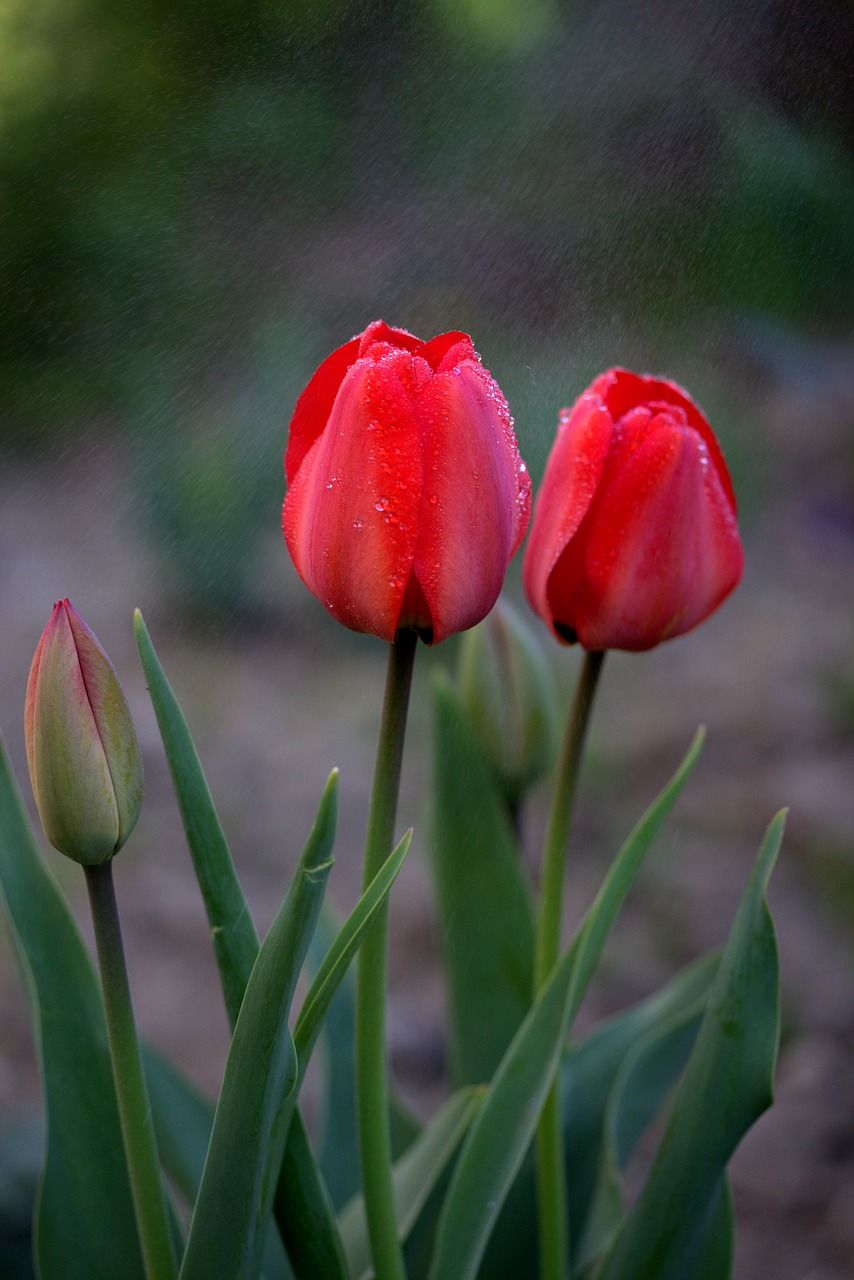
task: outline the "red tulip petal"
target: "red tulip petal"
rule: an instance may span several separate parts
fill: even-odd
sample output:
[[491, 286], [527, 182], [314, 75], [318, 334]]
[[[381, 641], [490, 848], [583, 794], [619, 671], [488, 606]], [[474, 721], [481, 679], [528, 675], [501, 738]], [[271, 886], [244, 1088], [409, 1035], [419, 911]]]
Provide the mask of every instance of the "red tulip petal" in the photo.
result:
[[336, 618], [351, 628], [371, 632], [392, 641], [415, 555], [422, 462], [418, 428], [409, 397], [400, 379], [404, 361], [412, 365], [413, 356], [400, 352], [396, 360], [359, 360], [344, 378], [330, 413], [288, 487], [282, 516], [287, 544], [300, 576]]
[[552, 609], [549, 602], [549, 585], [553, 570], [586, 514], [597, 490], [611, 439], [613, 426], [611, 417], [600, 398], [591, 391], [581, 396], [573, 408], [562, 412], [556, 440], [549, 458], [536, 505], [535, 515], [525, 556], [523, 574], [526, 592], [533, 609], [551, 625], [556, 634]]
[[360, 336], [359, 357], [361, 358], [371, 353], [371, 348], [378, 344], [385, 346], [393, 350], [404, 350], [421, 355], [424, 344], [422, 340], [411, 334], [407, 330], [390, 326], [380, 319], [368, 325]]
[[525, 533], [530, 509], [530, 480], [518, 453], [506, 401], [492, 378], [473, 357], [433, 377], [415, 404], [423, 442], [423, 495], [414, 573], [429, 607], [435, 643], [482, 620], [497, 599], [511, 555]]
[[297, 401], [291, 422], [285, 459], [286, 478], [290, 485], [304, 458], [325, 428], [343, 379], [358, 357], [361, 338], [356, 337], [331, 353], [318, 368]]
[[636, 374], [621, 368], [613, 368], [600, 375], [591, 386], [591, 390], [601, 396], [616, 422], [634, 406], [643, 405], [656, 409], [668, 405], [679, 406], [685, 413], [687, 421], [702, 437], [709, 451], [733, 510], [737, 513], [737, 505], [731, 478], [720, 446], [703, 413], [685, 390], [671, 380]]
[[695, 432], [661, 414], [651, 420], [632, 450], [624, 440], [617, 452], [624, 456], [608, 460], [607, 473], [576, 541], [548, 584], [555, 599], [566, 599], [570, 589], [575, 603], [572, 625], [585, 649], [609, 647], [642, 650], [691, 629], [716, 608], [740, 579], [743, 556], [731, 505], [703, 439]]
[[[297, 401], [291, 423], [285, 460], [286, 477], [289, 484], [306, 454], [325, 427], [341, 384], [349, 368], [361, 357], [382, 358], [385, 349], [391, 351], [401, 349], [416, 353], [426, 344], [404, 330], [391, 327], [380, 320], [369, 325], [364, 332], [335, 350], [320, 365]], [[378, 346], [382, 347], [379, 353], [372, 351]]]
[[451, 331], [436, 336], [424, 344], [420, 354], [425, 358], [435, 372], [444, 372], [454, 367], [465, 359], [472, 360], [479, 363], [479, 358], [474, 348], [471, 338], [465, 333], [458, 331]]

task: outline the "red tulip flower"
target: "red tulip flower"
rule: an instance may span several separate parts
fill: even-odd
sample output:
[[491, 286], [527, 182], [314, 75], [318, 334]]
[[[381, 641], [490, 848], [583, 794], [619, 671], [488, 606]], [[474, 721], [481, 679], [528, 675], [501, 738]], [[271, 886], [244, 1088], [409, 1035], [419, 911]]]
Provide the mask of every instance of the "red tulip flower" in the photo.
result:
[[679, 385], [613, 368], [599, 376], [569, 411], [564, 409], [538, 497], [524, 564], [524, 580], [529, 601], [559, 639], [592, 651], [608, 649], [645, 650], [694, 628], [716, 608], [741, 580], [743, 552], [736, 521], [736, 504], [731, 479], [717, 440], [701, 411]]
[[431, 644], [479, 622], [495, 604], [510, 560], [526, 532], [530, 507], [530, 478], [520, 457], [506, 401], [465, 334], [451, 331], [426, 341], [378, 321], [330, 355], [317, 370], [295, 406], [285, 461], [288, 488], [283, 511], [284, 536], [300, 577], [333, 615], [348, 627], [392, 641], [400, 628], [415, 628]]

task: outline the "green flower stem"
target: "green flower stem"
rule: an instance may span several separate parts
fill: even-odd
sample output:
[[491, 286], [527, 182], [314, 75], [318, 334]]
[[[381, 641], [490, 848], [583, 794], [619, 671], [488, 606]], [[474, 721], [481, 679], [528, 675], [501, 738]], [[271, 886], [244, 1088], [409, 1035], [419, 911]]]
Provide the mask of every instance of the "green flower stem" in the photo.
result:
[[117, 1098], [134, 1205], [147, 1280], [175, 1280], [177, 1269], [168, 1222], [149, 1100], [143, 1070], [133, 1013], [112, 872], [112, 861], [84, 867], [92, 913]]
[[[560, 954], [561, 928], [566, 859], [576, 788], [586, 732], [605, 652], [586, 652], [565, 732], [550, 818], [545, 841], [535, 957], [535, 990], [539, 991], [547, 980]], [[539, 1219], [540, 1269], [541, 1280], [565, 1280], [569, 1269], [569, 1238], [559, 1092], [556, 1081], [547, 1098], [538, 1123], [536, 1149]]]
[[[376, 1280], [405, 1280], [405, 1269], [398, 1237], [393, 1191], [385, 1017], [388, 916], [387, 901], [365, 933], [358, 956], [356, 1003], [356, 1086], [360, 1157], [366, 1215]], [[366, 836], [362, 888], [366, 888], [392, 850], [407, 713], [417, 637], [413, 629], [399, 631], [390, 649], [383, 708]]]

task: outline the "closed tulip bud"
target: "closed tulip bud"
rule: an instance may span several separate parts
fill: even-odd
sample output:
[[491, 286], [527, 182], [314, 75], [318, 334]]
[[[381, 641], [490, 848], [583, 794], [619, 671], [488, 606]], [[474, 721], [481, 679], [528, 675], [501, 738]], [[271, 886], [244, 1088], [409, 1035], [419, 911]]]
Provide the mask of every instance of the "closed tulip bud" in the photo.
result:
[[335, 618], [347, 626], [392, 641], [400, 628], [414, 628], [430, 644], [474, 625], [489, 612], [497, 598], [510, 560], [526, 532], [530, 507], [530, 478], [520, 457], [506, 401], [465, 334], [451, 331], [425, 342], [379, 321], [325, 359], [300, 397], [293, 415], [285, 461], [288, 486], [282, 522], [288, 548], [301, 578]]
[[482, 750], [493, 767], [510, 802], [514, 801], [549, 772], [556, 753], [558, 726], [555, 693], [549, 664], [537, 639], [516, 610], [500, 599], [490, 615], [462, 638], [458, 675], [458, 692], [475, 728]]
[[26, 696], [25, 730], [28, 765], [37, 807], [48, 841], [61, 852], [85, 866], [108, 862], [127, 840], [138, 818], [143, 795], [143, 771], [140, 751], [128, 705], [110, 660], [83, 619], [66, 599], [58, 602], [39, 642], [30, 671]]
[[594, 651], [607, 649], [644, 650], [691, 630], [715, 610], [739, 582], [743, 568], [743, 552], [736, 521], [736, 503], [731, 479], [718, 442], [702, 413], [685, 391], [672, 382], [614, 369], [602, 374], [562, 417], [538, 497], [524, 564], [524, 580], [529, 602], [560, 640]]

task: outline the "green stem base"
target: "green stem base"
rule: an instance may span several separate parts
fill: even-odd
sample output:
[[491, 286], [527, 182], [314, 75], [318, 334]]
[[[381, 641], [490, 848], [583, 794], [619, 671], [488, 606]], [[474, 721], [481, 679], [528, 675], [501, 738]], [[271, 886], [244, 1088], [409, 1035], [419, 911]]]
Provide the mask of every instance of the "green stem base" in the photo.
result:
[[[579, 771], [588, 724], [604, 657], [604, 652], [586, 652], [564, 737], [551, 813], [545, 842], [535, 958], [535, 991], [539, 991], [547, 980], [559, 956], [566, 858]], [[569, 1270], [569, 1228], [566, 1195], [562, 1125], [558, 1084], [554, 1082], [541, 1113], [536, 1136], [536, 1164], [538, 1195], [540, 1270], [541, 1280], [565, 1280]]]
[[[389, 1118], [389, 1091], [385, 1025], [388, 907], [386, 902], [366, 932], [359, 951], [356, 998], [356, 1084], [359, 1145], [366, 1216], [376, 1280], [405, 1280], [405, 1268], [397, 1231], [392, 1179], [392, 1160]], [[381, 724], [366, 838], [362, 888], [366, 888], [392, 850], [406, 722], [417, 638], [415, 630], [400, 631], [390, 649]]]

